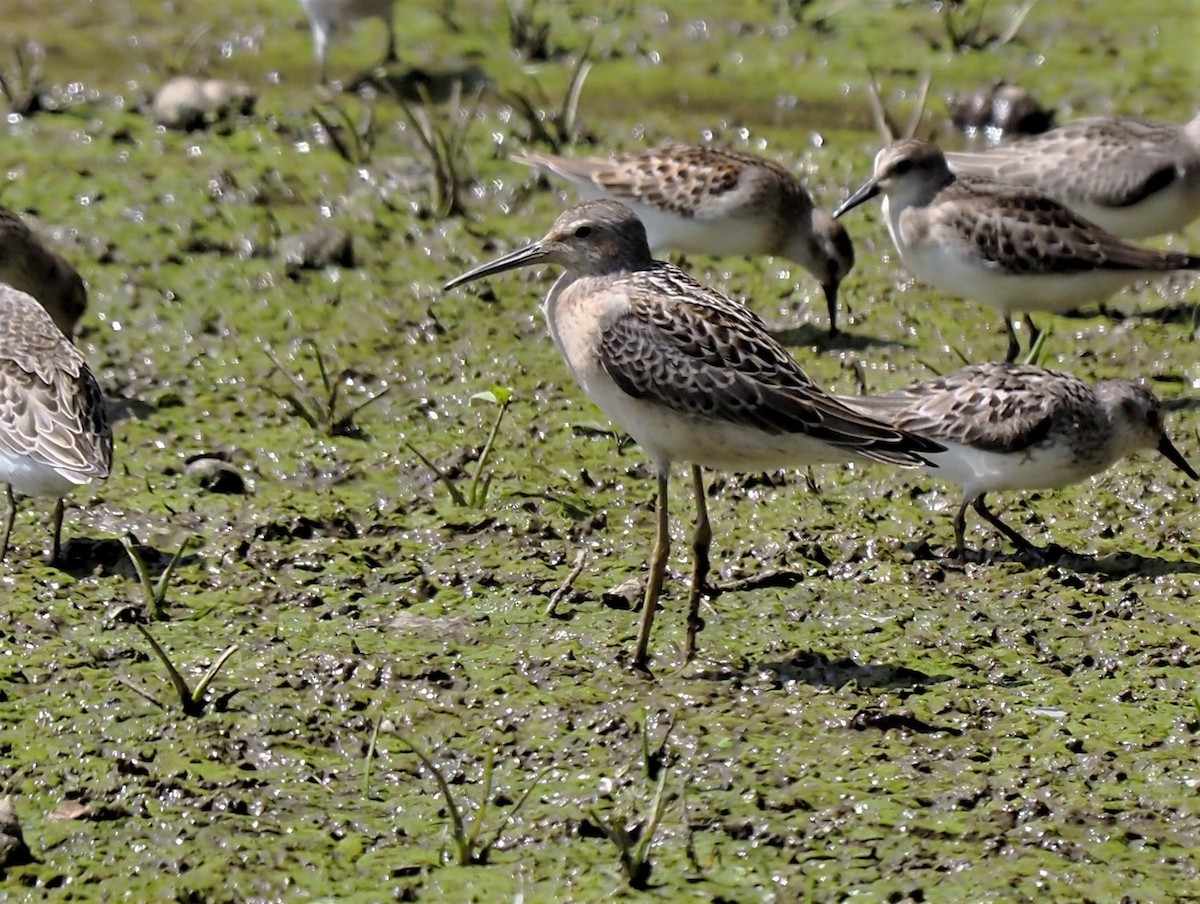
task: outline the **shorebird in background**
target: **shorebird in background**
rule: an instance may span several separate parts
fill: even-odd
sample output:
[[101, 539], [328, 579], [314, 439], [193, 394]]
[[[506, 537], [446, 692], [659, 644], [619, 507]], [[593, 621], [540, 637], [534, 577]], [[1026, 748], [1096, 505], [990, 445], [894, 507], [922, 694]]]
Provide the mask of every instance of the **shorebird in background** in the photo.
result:
[[0, 560], [6, 555], [16, 512], [14, 493], [55, 498], [50, 562], [58, 561], [64, 506], [63, 497], [78, 487], [109, 476], [114, 445], [101, 392], [84, 358], [60, 331], [40, 303], [28, 294], [0, 283], [0, 483], [7, 484], [8, 513], [0, 546]]
[[1180, 231], [1200, 216], [1200, 114], [1186, 124], [1156, 123], [1130, 117], [1095, 117], [1076, 120], [1037, 136], [1019, 139], [982, 152], [950, 152], [946, 156], [951, 169], [956, 173], [974, 175], [1030, 187], [1060, 202], [1079, 216], [1122, 238], [1139, 238]]
[[1007, 360], [1013, 361], [1020, 349], [1011, 317], [1022, 311], [1031, 330], [1030, 311], [1066, 312], [1098, 300], [1137, 280], [1179, 271], [1200, 269], [1200, 257], [1148, 249], [1125, 242], [1036, 191], [975, 176], [955, 176], [938, 146], [925, 141], [907, 138], [881, 150], [875, 160], [874, 175], [833, 213], [836, 218], [881, 193], [888, 230], [905, 267], [919, 280], [950, 293], [989, 304], [1002, 313], [1009, 340]]
[[666, 250], [719, 257], [774, 255], [801, 265], [819, 281], [826, 299], [831, 335], [836, 335], [838, 288], [854, 264], [854, 247], [847, 232], [829, 213], [816, 207], [810, 194], [794, 175], [776, 161], [750, 154], [708, 146], [673, 144], [606, 158], [592, 157], [573, 158], [530, 152], [513, 159], [568, 181], [585, 199], [611, 198], [629, 204], [644, 225], [651, 251]]
[[383, 20], [387, 26], [388, 42], [383, 63], [389, 63], [397, 59], [393, 9], [395, 0], [300, 0], [310, 21], [320, 84], [327, 84], [327, 63], [330, 42], [338, 28], [366, 18], [378, 18]]
[[79, 320], [85, 312], [87, 304], [87, 293], [83, 281], [75, 269], [57, 253], [48, 247], [13, 211], [0, 206], [0, 282], [34, 297], [47, 311], [57, 326], [68, 338], [72, 338]]
[[1091, 384], [1071, 375], [1034, 366], [992, 363], [967, 366], [957, 372], [918, 383], [904, 389], [872, 396], [838, 397], [841, 402], [865, 414], [943, 444], [947, 450], [926, 456], [938, 467], [931, 473], [960, 485], [964, 495], [954, 523], [957, 556], [965, 560], [965, 520], [968, 505], [1012, 541], [1020, 552], [1037, 557], [1043, 553], [986, 507], [985, 494], [1004, 490], [1061, 488], [1102, 472], [1121, 459], [1143, 449], [1156, 449], [1192, 479], [1199, 477], [1164, 432], [1162, 406], [1149, 390], [1130, 380], [1110, 379]]

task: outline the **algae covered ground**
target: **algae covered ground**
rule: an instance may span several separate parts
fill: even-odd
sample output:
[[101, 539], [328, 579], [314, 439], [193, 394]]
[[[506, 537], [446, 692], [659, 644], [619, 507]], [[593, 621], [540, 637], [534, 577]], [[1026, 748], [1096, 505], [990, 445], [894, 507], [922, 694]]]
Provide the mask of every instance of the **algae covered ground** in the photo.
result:
[[[509, 159], [526, 146], [583, 154], [710, 137], [793, 165], [827, 209], [865, 178], [878, 143], [865, 94], [869, 66], [902, 120], [925, 69], [935, 85], [925, 125], [946, 138], [944, 95], [1013, 78], [1065, 118], [1119, 112], [1182, 121], [1195, 113], [1197, 27], [1193, 3], [1035, 3], [1008, 40], [1018, 3], [486, 3], [464, 0], [398, 3], [400, 61], [376, 92], [318, 91], [306, 18], [293, 0], [6, 0], [0, 70], [13, 93], [35, 86], [45, 108], [0, 124], [0, 202], [28, 217], [84, 274], [92, 300], [78, 341], [119, 413], [115, 474], [76, 496], [68, 513], [66, 567], [47, 567], [49, 507], [24, 503], [0, 578], [0, 796], [10, 795], [35, 860], [0, 872], [0, 899], [8, 901], [804, 901], [1164, 901], [1200, 899], [1200, 636], [1192, 613], [1200, 569], [1194, 486], [1162, 459], [1145, 453], [1064, 492], [998, 495], [992, 505], [1029, 537], [1074, 551], [1048, 567], [1021, 562], [1004, 540], [972, 521], [968, 564], [950, 559], [955, 487], [870, 465], [712, 478], [715, 592], [694, 664], [681, 662], [691, 490], [681, 468], [673, 485], [675, 553], [653, 639], [653, 681], [628, 668], [637, 616], [619, 585], [643, 574], [653, 532], [653, 478], [645, 458], [583, 398], [547, 337], [537, 306], [552, 275], [527, 271], [443, 294], [446, 279], [539, 235], [573, 197]], [[781, 261], [685, 261], [698, 276], [748, 300], [824, 386], [883, 389], [1004, 353], [995, 312], [913, 284], [898, 265], [875, 204], [847, 216], [859, 261], [844, 287], [844, 341], [824, 341], [824, 299], [810, 275]], [[1200, 382], [1195, 279], [1177, 278], [1128, 291], [1076, 317], [1040, 317], [1051, 330], [1040, 361], [1092, 378], [1140, 375], [1180, 409], [1169, 428], [1186, 458], [1200, 460], [1193, 397]], [[243, 80], [260, 92], [255, 112], [188, 133], [160, 130], [146, 114], [155, 88], [177, 72]], [[378, 59], [385, 35], [369, 21], [334, 42], [330, 72], [348, 85]], [[353, 255], [314, 269], [288, 250], [294, 237], [322, 224], [352, 233]], [[237, 647], [186, 712], [147, 633], [194, 688], [225, 650]], [[159, 619], [121, 541], [135, 543], [153, 584], [166, 575]], [[458, 179], [461, 212], [446, 216], [437, 171]], [[583, 55], [591, 62], [573, 117], [568, 87]], [[1200, 248], [1197, 227], [1157, 245]]]

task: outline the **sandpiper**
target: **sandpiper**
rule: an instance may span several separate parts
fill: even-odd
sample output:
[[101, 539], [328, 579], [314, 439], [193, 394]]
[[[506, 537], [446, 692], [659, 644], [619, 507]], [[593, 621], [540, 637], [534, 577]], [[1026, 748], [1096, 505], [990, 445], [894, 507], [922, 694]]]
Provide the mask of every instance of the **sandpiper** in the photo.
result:
[[1102, 472], [1121, 459], [1143, 449], [1154, 448], [1194, 480], [1199, 477], [1164, 432], [1162, 405], [1142, 384], [1113, 378], [1092, 384], [1072, 375], [1029, 365], [992, 363], [967, 366], [959, 371], [876, 396], [838, 397], [848, 406], [902, 429], [941, 442], [947, 450], [925, 456], [938, 467], [934, 473], [962, 486], [964, 497], [954, 522], [957, 556], [965, 560], [965, 520], [968, 505], [1010, 539], [1021, 553], [1037, 558], [1044, 553], [990, 511], [984, 501], [987, 492], [1020, 489], [1050, 489], [1066, 486]]
[[632, 435], [653, 461], [658, 483], [656, 538], [634, 660], [635, 667], [647, 671], [649, 635], [669, 554], [667, 491], [671, 462], [691, 462], [697, 510], [685, 656], [693, 656], [711, 537], [701, 467], [754, 472], [811, 463], [863, 459], [916, 467], [941, 445], [884, 425], [834, 400], [811, 381], [756, 315], [675, 267], [652, 258], [644, 228], [631, 207], [606, 199], [585, 202], [564, 212], [542, 239], [449, 281], [446, 288], [519, 267], [546, 262], [565, 268], [542, 304], [550, 334], [588, 398]]
[[57, 253], [50, 248], [12, 211], [0, 205], [0, 282], [33, 296], [48, 312], [59, 329], [69, 338], [73, 337], [76, 326], [86, 309], [87, 293], [82, 279], [73, 267]]
[[6, 555], [16, 512], [15, 493], [56, 498], [50, 562], [59, 560], [64, 496], [79, 486], [107, 478], [112, 465], [112, 435], [100, 389], [83, 356], [76, 350], [33, 296], [0, 283], [0, 482], [7, 484], [8, 513], [0, 546], [0, 560]]
[[1009, 340], [1007, 361], [1014, 361], [1020, 349], [1011, 315], [1023, 311], [1032, 331], [1028, 311], [1067, 312], [1091, 301], [1099, 301], [1136, 280], [1177, 271], [1200, 269], [1200, 256], [1146, 249], [1123, 241], [1033, 189], [1001, 183], [981, 177], [953, 174], [942, 151], [933, 143], [906, 138], [881, 150], [875, 160], [874, 175], [833, 213], [836, 218], [882, 192], [888, 230], [904, 265], [916, 278], [951, 293], [990, 304], [1002, 313]]
[[714, 256], [776, 255], [794, 262], [808, 270], [821, 284], [829, 312], [830, 336], [837, 333], [837, 297], [840, 284], [854, 264], [854, 248], [847, 232], [829, 213], [816, 207], [809, 192], [792, 173], [775, 161], [755, 155], [711, 146], [672, 144], [606, 158], [573, 158], [530, 152], [513, 159], [565, 179], [586, 199], [611, 198], [627, 203], [643, 222], [652, 251], [665, 250]]
[[366, 18], [380, 18], [386, 23], [388, 40], [384, 64], [397, 59], [393, 12], [394, 0], [300, 0], [310, 21], [320, 84], [327, 84], [327, 61], [330, 42], [338, 27]]
[[1082, 217], [1123, 238], [1140, 238], [1182, 230], [1200, 215], [1200, 114], [1185, 124], [1150, 122], [1132, 117], [1094, 117], [1077, 120], [1036, 136], [1020, 139], [983, 152], [952, 152], [945, 155], [953, 171], [1031, 187], [1058, 201]]

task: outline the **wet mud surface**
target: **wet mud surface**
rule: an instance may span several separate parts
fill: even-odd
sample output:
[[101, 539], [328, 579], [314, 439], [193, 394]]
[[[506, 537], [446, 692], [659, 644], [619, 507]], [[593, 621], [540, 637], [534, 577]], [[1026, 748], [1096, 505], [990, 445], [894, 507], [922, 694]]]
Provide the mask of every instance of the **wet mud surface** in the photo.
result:
[[[1195, 37], [1187, 4], [1038, 4], [1006, 42], [1013, 5], [949, 7], [950, 23], [928, 4], [787, 4], [638, 5], [529, 4], [514, 25], [494, 3], [398, 4], [400, 63], [371, 75], [384, 35], [376, 21], [337, 37], [330, 72], [365, 95], [316, 90], [307, 21], [297, 2], [14, 2], [0, 67], [28, 110], [0, 124], [0, 202], [29, 218], [85, 276], [91, 297], [79, 340], [116, 412], [117, 465], [111, 480], [72, 497], [61, 566], [45, 566], [50, 507], [23, 503], [0, 582], [0, 794], [11, 795], [34, 861], [3, 867], [0, 896], [9, 901], [585, 901], [609, 898], [716, 901], [1172, 901], [1200, 891], [1200, 708], [1195, 597], [1200, 568], [1195, 485], [1148, 453], [1067, 491], [996, 495], [992, 507], [1031, 540], [1071, 551], [1046, 565], [1025, 562], [987, 526], [970, 522], [968, 563], [952, 561], [954, 486], [869, 465], [710, 478], [715, 587], [695, 663], [682, 663], [691, 485], [680, 468], [672, 485], [675, 548], [653, 640], [653, 681], [630, 670], [638, 595], [619, 586], [643, 575], [653, 534], [654, 479], [646, 459], [583, 398], [548, 338], [537, 307], [552, 275], [526, 271], [443, 294], [446, 279], [540, 234], [573, 196], [507, 159], [529, 142], [578, 154], [708, 137], [785, 160], [830, 209], [867, 175], [877, 145], [864, 86], [870, 64], [902, 119], [925, 68], [935, 75], [928, 129], [947, 135], [944, 96], [1007, 78], [1030, 88], [1059, 118], [1123, 111], [1181, 122], [1195, 113]], [[995, 312], [913, 284], [898, 265], [876, 206], [847, 219], [859, 259], [843, 290], [845, 337], [824, 340], [824, 297], [809, 275], [780, 261], [687, 260], [698, 276], [746, 299], [826, 387], [884, 389], [1004, 353]], [[1042, 363], [1094, 377], [1143, 375], [1162, 397], [1181, 401], [1169, 428], [1186, 458], [1200, 460], [1194, 405], [1200, 375], [1194, 278], [1129, 289], [1079, 317], [1051, 317]], [[149, 118], [155, 89], [178, 72], [243, 82], [259, 93], [254, 107], [181, 132]], [[186, 712], [148, 633], [193, 692], [224, 651], [237, 647]], [[462, 858], [437, 771], [470, 832], [482, 801], [488, 812]], [[585, 50], [591, 61], [573, 124], [563, 113], [573, 69]], [[166, 574], [159, 619], [122, 540], [133, 542], [152, 586]], [[437, 173], [453, 173], [463, 214], [445, 217]], [[1197, 250], [1197, 228], [1155, 244]], [[421, 130], [454, 152], [435, 162]], [[513, 393], [480, 467], [504, 392]], [[647, 863], [623, 872], [620, 850]], [[581, 571], [544, 614], [583, 554]]]

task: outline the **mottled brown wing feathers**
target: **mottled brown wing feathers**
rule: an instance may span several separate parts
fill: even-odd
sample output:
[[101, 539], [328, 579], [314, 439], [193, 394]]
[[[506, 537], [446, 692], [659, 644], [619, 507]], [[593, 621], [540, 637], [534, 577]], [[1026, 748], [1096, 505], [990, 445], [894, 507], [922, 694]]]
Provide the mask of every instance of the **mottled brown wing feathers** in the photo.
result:
[[809, 379], [785, 350], [766, 335], [764, 326], [752, 313], [675, 271], [660, 293], [644, 275], [635, 283], [619, 286], [630, 298], [631, 308], [607, 325], [599, 351], [603, 368], [623, 391], [634, 397], [648, 399], [682, 413], [752, 427], [771, 434], [803, 433], [830, 444], [853, 449], [859, 454], [885, 462], [912, 464], [912, 453], [937, 452], [941, 447], [877, 422], [835, 401]]
[[950, 152], [947, 156], [955, 170], [1012, 183], [1037, 186], [1058, 198], [1080, 200], [1103, 207], [1122, 208], [1137, 204], [1170, 186], [1181, 177], [1177, 157], [1187, 157], [1195, 153], [1181, 145], [1180, 127], [1126, 119], [1081, 119], [1039, 136], [1032, 136], [983, 152]]
[[1020, 452], [1043, 441], [1054, 428], [1055, 423], [1071, 417], [1075, 409], [1085, 410], [1095, 405], [1094, 392], [1088, 384], [1070, 375], [1022, 365], [987, 364], [969, 366], [947, 376], [924, 381], [907, 388], [873, 396], [845, 397], [841, 400], [853, 408], [902, 429], [940, 441], [957, 443], [988, 451], [1001, 453]]
[[[939, 206], [938, 228], [954, 229], [962, 241], [969, 243], [997, 267], [1019, 274], [1061, 274], [1106, 269], [1158, 272], [1185, 269], [1200, 269], [1200, 259], [1189, 255], [1143, 248], [1115, 237], [1100, 227], [1079, 217], [1060, 204], [1034, 190], [964, 176], [959, 178]], [[1003, 204], [980, 205], [977, 200], [980, 195], [1003, 195]]]
[[24, 455], [42, 464], [78, 474], [82, 482], [88, 478], [109, 476], [112, 459], [112, 439], [99, 387], [87, 369], [75, 372], [64, 370], [49, 382], [6, 359], [0, 363], [0, 450], [12, 455]]
[[6, 313], [0, 322], [0, 449], [15, 456], [27, 456], [39, 463], [77, 474], [81, 483], [92, 477], [106, 477], [111, 469], [112, 437], [100, 389], [82, 356], [57, 329], [44, 309], [31, 296], [0, 284], [0, 304]]

